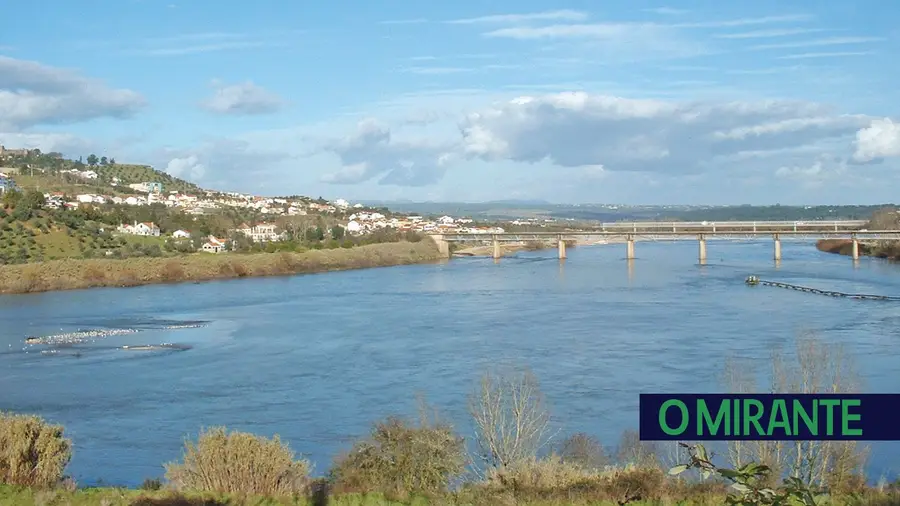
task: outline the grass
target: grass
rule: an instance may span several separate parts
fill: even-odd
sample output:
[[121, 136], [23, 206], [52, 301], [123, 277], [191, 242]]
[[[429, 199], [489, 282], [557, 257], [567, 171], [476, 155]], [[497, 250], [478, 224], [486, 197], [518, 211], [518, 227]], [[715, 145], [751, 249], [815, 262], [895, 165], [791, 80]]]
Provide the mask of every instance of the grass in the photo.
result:
[[99, 287], [120, 287], [162, 283], [212, 280], [256, 276], [284, 275], [423, 263], [442, 259], [434, 241], [426, 240], [414, 243], [404, 242], [376, 244], [346, 248], [307, 251], [302, 253], [290, 252], [243, 254], [213, 254], [199, 253], [168, 258], [144, 257], [121, 259], [69, 259], [0, 266], [0, 293], [26, 293]]

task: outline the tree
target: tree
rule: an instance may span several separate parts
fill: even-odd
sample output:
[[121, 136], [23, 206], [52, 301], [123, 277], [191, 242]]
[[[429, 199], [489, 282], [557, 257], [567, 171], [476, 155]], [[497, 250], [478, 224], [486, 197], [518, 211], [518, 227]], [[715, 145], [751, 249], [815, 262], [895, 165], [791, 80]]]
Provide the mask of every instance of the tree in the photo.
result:
[[43, 192], [33, 190], [26, 192], [19, 203], [24, 207], [31, 210], [37, 210], [42, 208], [47, 203]]
[[550, 442], [550, 415], [545, 406], [543, 396], [534, 375], [527, 371], [520, 374], [500, 376], [489, 373], [484, 375], [477, 390], [473, 394], [470, 399], [469, 409], [475, 423], [476, 439], [481, 461], [490, 468], [502, 468], [535, 458], [540, 450]]
[[106, 156], [102, 156], [99, 161], [99, 162], [101, 166], [105, 166], [108, 164], [108, 160]]
[[94, 154], [90, 154], [87, 158], [87, 163], [90, 167], [94, 167], [98, 162], [98, 157]]
[[114, 166], [116, 163], [116, 162], [115, 158], [110, 158], [108, 162], [108, 163], [110, 166]]
[[331, 228], [331, 235], [334, 240], [338, 240], [342, 239], [345, 235], [345, 229], [339, 225], [335, 225], [335, 226]]
[[2, 195], [2, 203], [6, 206], [16, 206], [22, 198], [22, 193], [17, 190], [12, 189], [10, 190], [6, 190]]

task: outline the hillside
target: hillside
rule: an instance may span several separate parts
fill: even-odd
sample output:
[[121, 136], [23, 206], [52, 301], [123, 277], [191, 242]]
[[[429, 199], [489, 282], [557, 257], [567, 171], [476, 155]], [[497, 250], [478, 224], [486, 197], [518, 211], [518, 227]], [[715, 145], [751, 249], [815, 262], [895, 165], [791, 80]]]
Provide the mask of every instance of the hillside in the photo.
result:
[[98, 166], [93, 169], [99, 175], [98, 179], [109, 186], [114, 178], [118, 178], [118, 186], [125, 186], [129, 184], [145, 182], [158, 182], [162, 183], [164, 191], [174, 191], [190, 193], [199, 193], [203, 191], [198, 185], [170, 175], [147, 165], [117, 164], [113, 165]]
[[[55, 153], [45, 154], [35, 149], [26, 156], [8, 156], [0, 161], [0, 167], [7, 167], [16, 172], [15, 177], [16, 183], [23, 189], [33, 189], [43, 191], [58, 191], [72, 195], [80, 193], [102, 193], [124, 195], [139, 193], [127, 186], [130, 184], [153, 182], [162, 183], [164, 192], [173, 191], [195, 193], [204, 192], [198, 185], [170, 175], [147, 165], [116, 163], [114, 159], [89, 155], [86, 163], [81, 160], [68, 160]], [[93, 171], [97, 174], [96, 179], [83, 177], [73, 172]]]

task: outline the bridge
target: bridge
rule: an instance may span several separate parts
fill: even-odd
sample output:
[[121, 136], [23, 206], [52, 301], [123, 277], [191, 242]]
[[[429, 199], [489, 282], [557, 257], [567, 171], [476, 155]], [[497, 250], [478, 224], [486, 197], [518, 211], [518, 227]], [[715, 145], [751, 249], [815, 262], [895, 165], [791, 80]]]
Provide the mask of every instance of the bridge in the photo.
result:
[[635, 259], [635, 242], [641, 240], [672, 240], [697, 239], [699, 246], [698, 256], [701, 264], [707, 261], [707, 238], [714, 239], [756, 238], [766, 236], [772, 236], [774, 247], [774, 260], [781, 261], [781, 239], [843, 238], [852, 240], [852, 259], [859, 260], [859, 239], [879, 239], [900, 240], [900, 230], [866, 230], [867, 220], [816, 220], [812, 221], [751, 221], [689, 222], [625, 222], [601, 223], [588, 229], [570, 230], [559, 232], [513, 232], [495, 233], [461, 232], [435, 234], [431, 236], [445, 255], [451, 256], [449, 243], [492, 242], [494, 259], [502, 257], [501, 242], [521, 243], [534, 241], [545, 242], [549, 240], [557, 242], [559, 259], [566, 259], [566, 243], [570, 241], [583, 241], [588, 238], [607, 239], [623, 239], [626, 246], [626, 259], [631, 260]]

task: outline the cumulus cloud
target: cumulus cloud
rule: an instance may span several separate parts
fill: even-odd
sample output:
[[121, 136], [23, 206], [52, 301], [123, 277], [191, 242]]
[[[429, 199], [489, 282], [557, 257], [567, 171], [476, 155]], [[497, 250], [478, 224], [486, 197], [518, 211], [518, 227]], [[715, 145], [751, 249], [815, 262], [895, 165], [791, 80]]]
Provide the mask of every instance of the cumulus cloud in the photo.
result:
[[532, 163], [548, 160], [557, 166], [572, 167], [602, 165], [606, 171], [638, 171], [686, 174], [721, 168], [723, 160], [748, 152], [761, 152], [791, 149], [831, 139], [847, 139], [870, 121], [866, 116], [839, 115], [820, 105], [800, 102], [776, 101], [719, 103], [713, 102], [671, 102], [655, 100], [638, 100], [606, 96], [595, 96], [580, 92], [517, 99], [468, 116], [461, 127], [464, 151], [467, 155], [487, 160], [509, 160]]
[[102, 117], [125, 118], [132, 116], [146, 105], [145, 99], [138, 93], [132, 90], [111, 88], [101, 81], [88, 78], [70, 70], [48, 66], [35, 62], [0, 56], [0, 128], [15, 131], [42, 124], [62, 124], [79, 122]]
[[201, 163], [196, 155], [189, 155], [189, 156], [171, 159], [164, 170], [171, 175], [183, 179], [193, 181], [197, 181], [202, 179], [206, 172], [205, 166]]
[[854, 161], [865, 163], [889, 157], [900, 157], [900, 123], [895, 123], [889, 118], [871, 120], [870, 126], [857, 131], [855, 144], [856, 150], [853, 157]]
[[286, 104], [281, 97], [249, 81], [237, 84], [227, 85], [215, 80], [212, 84], [215, 89], [213, 96], [202, 102], [201, 106], [210, 111], [221, 114], [248, 115], [270, 114], [278, 111]]
[[338, 155], [343, 167], [336, 172], [325, 175], [321, 181], [336, 184], [349, 184], [360, 183], [378, 177], [380, 184], [392, 184], [406, 186], [423, 186], [439, 181], [445, 173], [448, 166], [454, 161], [453, 147], [421, 140], [399, 140], [394, 138], [389, 127], [372, 119], [368, 119], [360, 122], [355, 133], [342, 139], [325, 143], [322, 150]]
[[32, 133], [14, 132], [8, 133], [0, 132], [0, 145], [22, 149], [39, 149], [43, 152], [57, 152], [65, 154], [74, 153], [81, 153], [101, 150], [93, 142], [71, 134], [61, 133]]
[[157, 166], [164, 167], [167, 173], [212, 187], [232, 187], [233, 185], [256, 186], [260, 180], [270, 178], [276, 174], [283, 175], [280, 164], [293, 157], [287, 152], [263, 148], [241, 139], [216, 139], [191, 148], [165, 148], [150, 156]]

